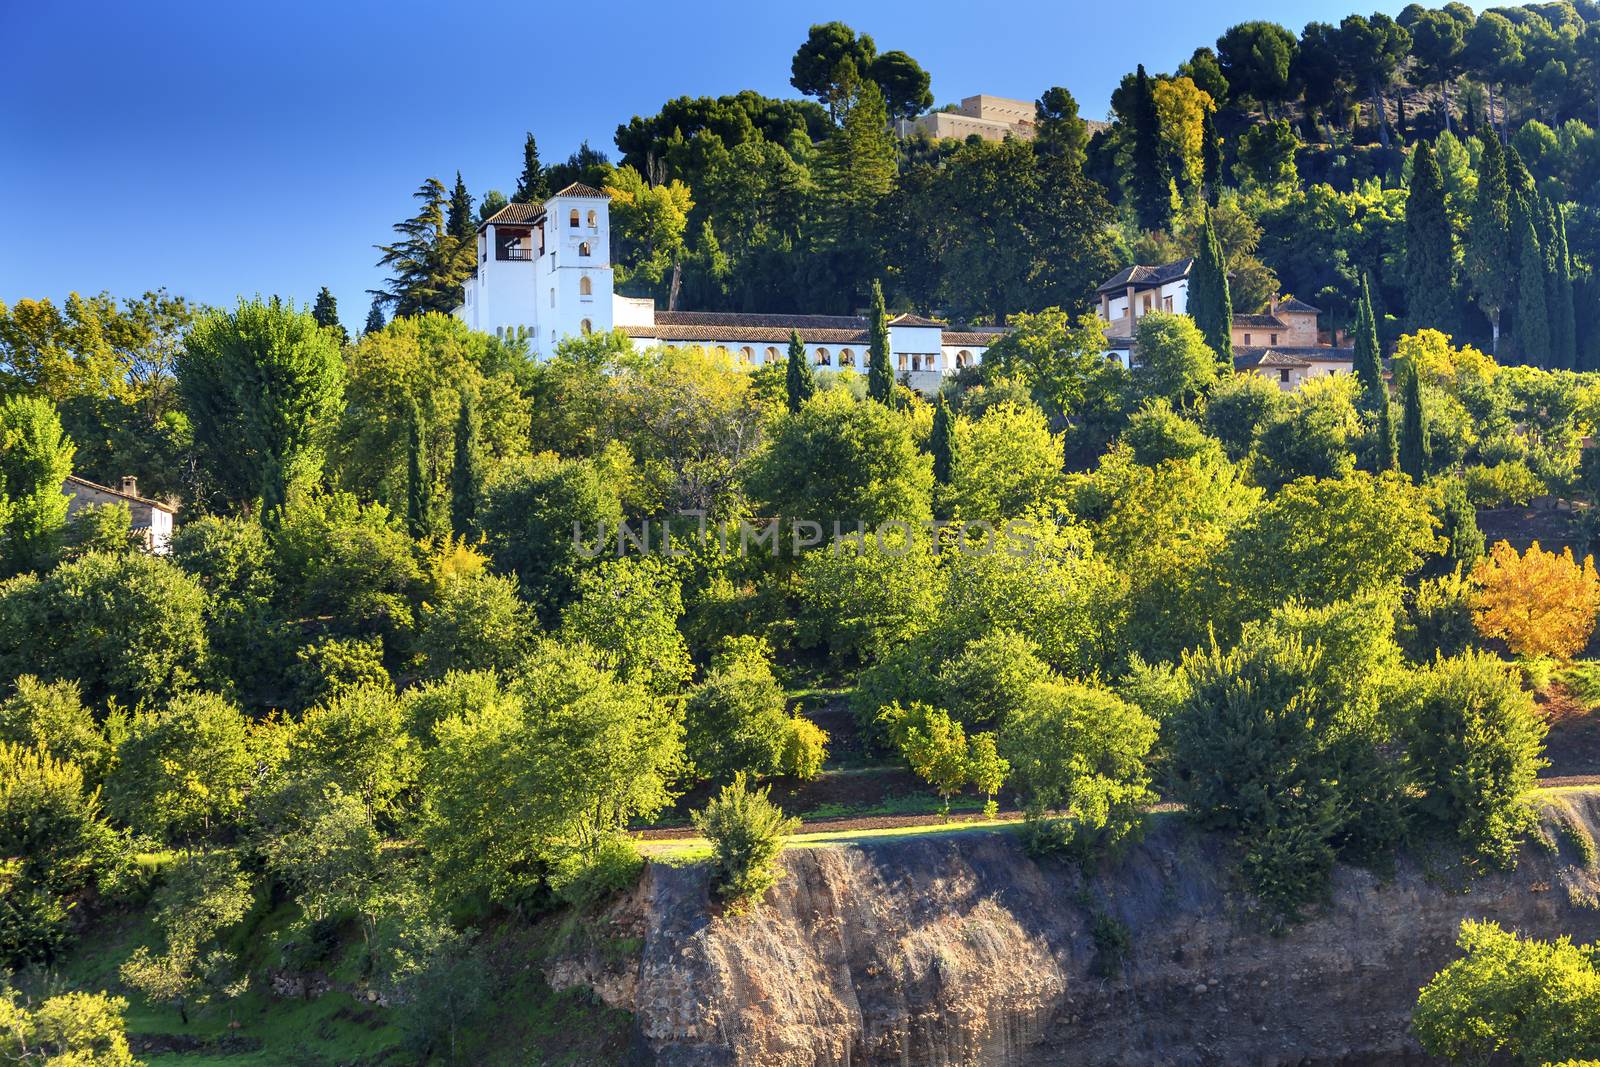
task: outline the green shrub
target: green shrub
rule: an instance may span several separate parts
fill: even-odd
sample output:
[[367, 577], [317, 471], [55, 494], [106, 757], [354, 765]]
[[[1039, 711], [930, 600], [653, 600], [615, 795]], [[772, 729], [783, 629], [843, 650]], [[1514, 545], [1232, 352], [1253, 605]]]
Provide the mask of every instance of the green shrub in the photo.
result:
[[769, 799], [770, 787], [755, 791], [749, 789], [744, 773], [740, 772], [693, 819], [696, 829], [711, 842], [714, 856], [716, 890], [721, 897], [737, 906], [757, 902], [779, 878], [777, 859], [782, 847], [782, 838], [798, 827], [800, 820], [788, 817]]
[[600, 840], [591, 852], [570, 852], [554, 862], [549, 878], [551, 888], [559, 898], [575, 908], [589, 909], [616, 894], [630, 889], [637, 884], [645, 863], [631, 839], [621, 835], [608, 835]]
[[780, 773], [803, 780], [813, 780], [820, 774], [827, 755], [828, 733], [815, 723], [797, 713], [790, 718], [780, 758]]
[[1525, 505], [1535, 496], [1544, 492], [1544, 485], [1522, 460], [1506, 460], [1492, 466], [1475, 465], [1467, 467], [1463, 473], [1468, 499], [1474, 506], [1487, 508], [1509, 505]]
[[1538, 769], [1545, 765], [1542, 754], [1546, 726], [1508, 665], [1487, 653], [1469, 653], [1439, 662], [1415, 676], [1402, 728], [1408, 780], [1419, 795], [1417, 805], [1423, 815], [1454, 834], [1473, 857], [1501, 867], [1515, 866], [1517, 842], [1534, 824], [1535, 816], [1524, 795], [1533, 787]]
[[690, 693], [685, 703], [685, 748], [700, 777], [724, 781], [741, 769], [760, 777], [780, 772], [793, 732], [785, 712], [786, 698], [769, 663], [770, 650], [763, 639], [730, 639], [711, 665], [704, 681]]
[[1464, 573], [1458, 572], [1422, 580], [1408, 596], [1403, 622], [1398, 637], [1411, 660], [1428, 663], [1436, 655], [1455, 656], [1475, 644], [1477, 635], [1473, 620], [1473, 599], [1475, 588], [1470, 578]]
[[16, 680], [14, 693], [0, 702], [0, 740], [43, 750], [56, 759], [79, 766], [89, 782], [99, 782], [110, 759], [110, 743], [83, 702], [79, 685], [70, 681], [46, 683], [31, 675], [24, 675]]

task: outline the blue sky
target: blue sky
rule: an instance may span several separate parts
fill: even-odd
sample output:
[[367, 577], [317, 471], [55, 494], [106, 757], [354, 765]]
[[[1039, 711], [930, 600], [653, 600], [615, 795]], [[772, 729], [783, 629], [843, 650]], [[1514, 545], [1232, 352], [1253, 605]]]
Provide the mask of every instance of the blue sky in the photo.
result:
[[[472, 193], [514, 188], [524, 130], [534, 131], [546, 161], [563, 158], [585, 138], [614, 155], [614, 127], [676, 95], [718, 95], [746, 88], [789, 96], [789, 60], [811, 23], [840, 19], [873, 36], [880, 50], [906, 50], [929, 69], [939, 104], [980, 92], [1031, 99], [1053, 83], [1070, 88], [1088, 117], [1103, 117], [1117, 79], [1137, 64], [1166, 71], [1236, 21], [1266, 16], [1293, 28], [1369, 8], [1352, 0], [1149, 0], [1139, 5], [1031, 0], [989, 5], [899, 1], [853, 5], [755, 2], [591, 3], [287, 0], [248, 5], [239, 0], [99, 4], [0, 0], [0, 40], [7, 42], [0, 72], [0, 301], [108, 290], [120, 297], [160, 286], [213, 305], [260, 292], [309, 301], [323, 284], [333, 289], [346, 324], [358, 329], [380, 274], [372, 246], [412, 209], [410, 194], [431, 174], [450, 182], [459, 167]], [[1376, 7], [1394, 14], [1404, 3], [1386, 0]]]

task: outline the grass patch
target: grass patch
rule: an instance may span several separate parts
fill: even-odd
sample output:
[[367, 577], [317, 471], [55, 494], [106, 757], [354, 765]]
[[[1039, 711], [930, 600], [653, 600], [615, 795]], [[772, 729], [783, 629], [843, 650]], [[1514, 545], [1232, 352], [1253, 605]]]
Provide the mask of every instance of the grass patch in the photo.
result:
[[1569, 692], [1591, 710], [1600, 705], [1600, 661], [1590, 660], [1580, 660], [1564, 665], [1554, 673], [1554, 680], [1563, 684]]

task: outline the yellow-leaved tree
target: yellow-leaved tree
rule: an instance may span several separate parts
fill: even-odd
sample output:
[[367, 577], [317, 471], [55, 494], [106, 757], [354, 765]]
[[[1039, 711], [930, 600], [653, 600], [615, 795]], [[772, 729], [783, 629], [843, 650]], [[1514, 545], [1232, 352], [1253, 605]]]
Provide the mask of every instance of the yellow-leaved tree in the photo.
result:
[[1586, 646], [1600, 612], [1600, 580], [1591, 555], [1579, 564], [1568, 547], [1558, 554], [1543, 550], [1536, 540], [1522, 556], [1506, 541], [1499, 541], [1472, 572], [1479, 589], [1474, 601], [1474, 621], [1479, 633], [1486, 637], [1503, 639], [1516, 655], [1569, 658]]

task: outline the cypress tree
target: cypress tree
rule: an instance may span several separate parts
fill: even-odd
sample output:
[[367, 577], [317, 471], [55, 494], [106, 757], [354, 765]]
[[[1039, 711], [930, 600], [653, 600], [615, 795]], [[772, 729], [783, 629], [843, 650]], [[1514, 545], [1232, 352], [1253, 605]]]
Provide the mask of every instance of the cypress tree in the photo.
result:
[[475, 232], [474, 213], [474, 203], [458, 169], [449, 203], [447, 218], [447, 233], [458, 242], [473, 241]]
[[940, 392], [935, 406], [932, 429], [930, 437], [930, 450], [933, 461], [933, 473], [936, 484], [943, 485], [950, 484], [952, 468], [952, 453], [953, 417], [944, 393]]
[[1404, 375], [1403, 396], [1403, 416], [1398, 443], [1398, 457], [1400, 469], [1416, 483], [1420, 483], [1426, 475], [1430, 451], [1427, 428], [1420, 388], [1420, 376], [1414, 367], [1407, 367]]
[[872, 286], [872, 297], [870, 327], [868, 392], [871, 398], [882, 403], [888, 403], [892, 395], [894, 377], [890, 362], [888, 320], [880, 281], [874, 280]]
[[1522, 222], [1520, 237], [1520, 254], [1518, 258], [1518, 298], [1516, 308], [1516, 330], [1520, 355], [1524, 362], [1540, 367], [1550, 367], [1551, 336], [1543, 253], [1540, 248], [1531, 219]]
[[1222, 180], [1221, 143], [1215, 127], [1214, 111], [1204, 109], [1202, 125], [1202, 178], [1205, 189], [1207, 203], [1214, 208], [1218, 201]]
[[528, 132], [525, 139], [524, 152], [524, 163], [512, 201], [518, 203], [541, 203], [549, 197], [548, 171], [541, 165], [537, 144], [533, 134]]
[[380, 297], [375, 296], [371, 304], [364, 328], [363, 333], [368, 334], [382, 331], [386, 324]]
[[1397, 446], [1396, 431], [1393, 420], [1393, 405], [1385, 390], [1378, 404], [1376, 430], [1376, 468], [1380, 473], [1395, 470], [1397, 462]]
[[1445, 490], [1441, 533], [1449, 544], [1444, 557], [1447, 570], [1468, 573], [1485, 553], [1485, 537], [1476, 523], [1475, 510], [1468, 499], [1463, 480], [1459, 477], [1450, 479]]
[[1376, 411], [1388, 395], [1382, 377], [1381, 355], [1376, 328], [1376, 321], [1371, 300], [1368, 276], [1363, 274], [1360, 281], [1355, 329], [1355, 349], [1353, 359], [1353, 370], [1361, 385], [1364, 402], [1369, 409]]
[[1412, 178], [1407, 200], [1406, 215], [1407, 239], [1406, 264], [1407, 313], [1413, 328], [1431, 327], [1453, 334], [1455, 255], [1451, 225], [1447, 212], [1442, 178], [1432, 146], [1425, 140], [1419, 143], [1414, 153]]
[[1482, 151], [1477, 171], [1478, 183], [1469, 224], [1465, 255], [1467, 276], [1477, 303], [1492, 324], [1492, 354], [1498, 354], [1501, 314], [1512, 300], [1512, 250], [1510, 225], [1510, 192], [1507, 182], [1504, 157], [1497, 137], [1492, 132], [1481, 138]]
[[1133, 105], [1133, 146], [1131, 162], [1132, 200], [1138, 225], [1145, 230], [1167, 229], [1171, 222], [1170, 175], [1161, 149], [1159, 120], [1150, 80], [1142, 64], [1137, 67]]
[[414, 539], [426, 536], [428, 532], [428, 515], [429, 489], [425, 474], [426, 466], [423, 434], [420, 411], [414, 402], [410, 411], [409, 426], [407, 520], [408, 531]]
[[311, 313], [319, 326], [333, 330], [342, 345], [349, 342], [349, 334], [339, 320], [336, 299], [328, 288], [325, 286], [320, 288]]
[[1221, 365], [1227, 370], [1232, 369], [1232, 305], [1226, 269], [1208, 206], [1203, 213], [1196, 258], [1192, 268], [1187, 305], [1189, 313]]
[[460, 536], [467, 536], [476, 532], [476, 508], [481, 490], [482, 476], [477, 438], [477, 429], [471, 396], [467, 390], [462, 390], [454, 438], [454, 452], [451, 482], [451, 522], [454, 533]]
[[1567, 241], [1564, 208], [1547, 199], [1544, 206], [1550, 240], [1545, 248], [1548, 268], [1548, 306], [1551, 322], [1553, 366], [1564, 369], [1576, 369], [1576, 320], [1569, 245]]
[[787, 355], [786, 380], [787, 405], [789, 412], [798, 412], [815, 393], [816, 385], [811, 365], [806, 356], [805, 348], [798, 331], [792, 331]]

